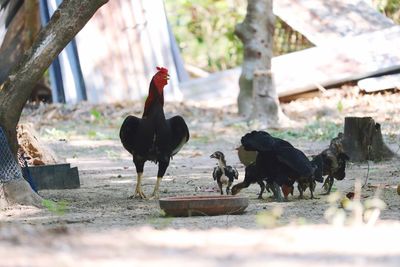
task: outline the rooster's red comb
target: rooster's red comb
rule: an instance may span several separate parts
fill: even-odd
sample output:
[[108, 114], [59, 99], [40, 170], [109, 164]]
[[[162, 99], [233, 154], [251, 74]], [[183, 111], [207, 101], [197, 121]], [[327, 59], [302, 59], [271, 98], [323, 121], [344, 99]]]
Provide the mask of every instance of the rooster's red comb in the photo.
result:
[[159, 72], [163, 73], [168, 74], [168, 69], [163, 67], [156, 67]]

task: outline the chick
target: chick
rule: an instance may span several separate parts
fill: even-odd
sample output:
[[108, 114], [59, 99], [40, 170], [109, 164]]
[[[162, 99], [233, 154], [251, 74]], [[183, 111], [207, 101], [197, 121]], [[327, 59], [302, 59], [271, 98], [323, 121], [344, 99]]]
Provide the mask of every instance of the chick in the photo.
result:
[[230, 188], [234, 180], [234, 179], [238, 179], [238, 172], [235, 168], [231, 166], [227, 166], [224, 154], [219, 151], [217, 151], [210, 155], [210, 158], [215, 158], [218, 162], [216, 167], [214, 168], [213, 173], [213, 179], [218, 182], [217, 183], [219, 187], [221, 195], [223, 195], [223, 191], [222, 186], [223, 184], [227, 184], [226, 191], [227, 196], [230, 192]]

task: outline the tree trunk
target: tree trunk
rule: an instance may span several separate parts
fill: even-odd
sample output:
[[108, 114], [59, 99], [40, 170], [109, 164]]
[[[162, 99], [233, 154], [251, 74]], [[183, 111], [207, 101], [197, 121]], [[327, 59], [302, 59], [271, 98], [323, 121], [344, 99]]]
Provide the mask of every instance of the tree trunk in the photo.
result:
[[32, 45], [36, 36], [40, 30], [41, 25], [39, 11], [39, 0], [31, 0], [29, 1], [24, 1], [21, 7], [17, 11], [10, 24], [7, 29], [7, 31], [0, 48], [0, 84], [2, 84], [7, 78], [12, 69], [21, 59], [24, 54]]
[[19, 179], [13, 180], [3, 183], [0, 183], [0, 209], [3, 209], [13, 205], [27, 205], [41, 207], [43, 199], [32, 190], [28, 182], [23, 178]]
[[375, 122], [371, 117], [345, 117], [344, 134], [344, 138], [343, 143], [345, 151], [353, 162], [359, 162], [367, 160], [371, 160], [378, 161], [392, 158], [394, 154], [386, 145], [383, 140], [381, 130], [380, 124]]
[[281, 109], [279, 104], [279, 100], [274, 86], [272, 74], [270, 70], [257, 70], [254, 72], [253, 91], [253, 110], [251, 115], [251, 119], [257, 120], [263, 125], [267, 127], [276, 127], [284, 123], [284, 121], [286, 118]]
[[13, 18], [7, 29], [7, 31], [1, 44], [0, 51], [0, 86], [5, 81], [13, 66], [22, 58], [24, 51], [24, 47], [25, 43], [23, 39], [25, 30], [24, 13], [21, 7]]
[[273, 47], [273, 39], [275, 18], [272, 11], [272, 0], [248, 0], [247, 13], [244, 21], [236, 26], [235, 33], [244, 44], [244, 59], [242, 67], [242, 72], [239, 81], [240, 91], [238, 99], [238, 105], [239, 113], [253, 119], [261, 119], [269, 125], [278, 123], [280, 118], [283, 114], [280, 108], [277, 94], [275, 88], [271, 71], [271, 62]]
[[[10, 74], [5, 82], [0, 89], [0, 125], [4, 130], [12, 152], [16, 158], [18, 143], [17, 144], [16, 128], [23, 108], [32, 91], [35, 84], [42, 76], [53, 60], [82, 28], [100, 7], [105, 4], [109, 0], [64, 0], [59, 7], [54, 13], [49, 23], [40, 31], [33, 44], [18, 64]], [[8, 182], [3, 184], [2, 189], [3, 198], [7, 198], [9, 203], [20, 202], [16, 196], [19, 195], [31, 195], [36, 194], [29, 188], [25, 187], [21, 177], [18, 182], [15, 190], [17, 194], [6, 194], [14, 185]], [[33, 197], [23, 199], [35, 199]]]

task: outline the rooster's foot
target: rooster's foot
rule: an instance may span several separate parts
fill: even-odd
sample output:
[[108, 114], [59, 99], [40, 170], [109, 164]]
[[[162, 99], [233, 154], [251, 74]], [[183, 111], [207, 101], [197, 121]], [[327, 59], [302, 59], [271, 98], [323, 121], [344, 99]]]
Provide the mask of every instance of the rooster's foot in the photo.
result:
[[154, 190], [154, 191], [148, 199], [150, 200], [159, 199], [159, 191], [158, 190]]
[[147, 199], [146, 195], [142, 192], [144, 191], [139, 190], [141, 191], [134, 191], [136, 192], [132, 195], [127, 198], [129, 199]]

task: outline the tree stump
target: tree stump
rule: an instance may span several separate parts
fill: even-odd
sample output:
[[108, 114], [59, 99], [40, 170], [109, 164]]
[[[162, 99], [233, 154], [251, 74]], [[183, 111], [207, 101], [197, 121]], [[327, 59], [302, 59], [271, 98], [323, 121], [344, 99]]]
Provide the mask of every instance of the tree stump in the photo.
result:
[[344, 134], [344, 139], [343, 141], [344, 149], [352, 162], [359, 162], [369, 160], [377, 161], [389, 159], [395, 155], [386, 145], [383, 141], [380, 124], [375, 122], [371, 117], [345, 117]]

